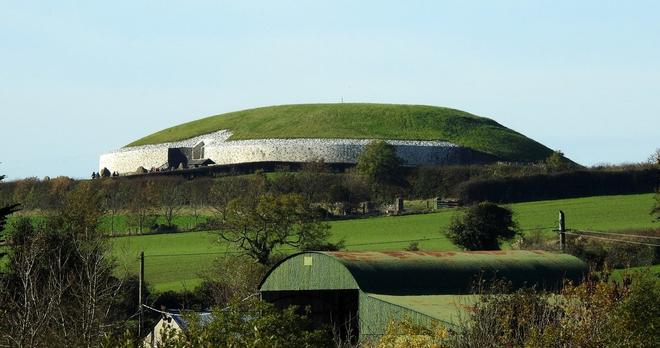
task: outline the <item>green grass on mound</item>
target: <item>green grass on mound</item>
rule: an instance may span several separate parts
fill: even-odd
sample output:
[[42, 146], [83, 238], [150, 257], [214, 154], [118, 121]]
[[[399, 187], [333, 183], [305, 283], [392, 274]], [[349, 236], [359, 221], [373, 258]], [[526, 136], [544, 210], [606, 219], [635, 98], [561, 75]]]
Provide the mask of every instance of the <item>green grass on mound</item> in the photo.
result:
[[490, 119], [476, 116], [459, 110], [433, 106], [382, 104], [304, 104], [265, 107], [234, 112], [208, 117], [169, 128], [147, 136], [128, 145], [133, 146], [178, 141], [228, 128], [233, 134], [230, 140], [260, 139], [313, 138], [388, 139], [407, 140], [443, 140], [498, 156], [504, 160], [535, 161], [544, 159], [552, 152], [547, 147]]

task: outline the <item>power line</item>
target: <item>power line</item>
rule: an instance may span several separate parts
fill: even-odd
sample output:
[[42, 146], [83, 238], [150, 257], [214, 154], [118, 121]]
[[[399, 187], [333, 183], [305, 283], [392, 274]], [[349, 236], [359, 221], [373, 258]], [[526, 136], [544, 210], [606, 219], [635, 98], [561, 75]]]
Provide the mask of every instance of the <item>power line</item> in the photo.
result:
[[[155, 312], [166, 315], [175, 316], [185, 316], [182, 314], [169, 312], [156, 309], [145, 304], [142, 304], [143, 307]], [[260, 294], [259, 292], [256, 292], [251, 294], [239, 301], [239, 303], [242, 302], [246, 301], [251, 298]], [[230, 305], [219, 310], [221, 311], [225, 311], [231, 308], [232, 306]]]
[[566, 234], [591, 238], [605, 240], [609, 241], [626, 243], [633, 244], [650, 246], [655, 247], [660, 247], [660, 245], [656, 244], [647, 243], [617, 239], [603, 237], [586, 234], [569, 232], [563, 232]]

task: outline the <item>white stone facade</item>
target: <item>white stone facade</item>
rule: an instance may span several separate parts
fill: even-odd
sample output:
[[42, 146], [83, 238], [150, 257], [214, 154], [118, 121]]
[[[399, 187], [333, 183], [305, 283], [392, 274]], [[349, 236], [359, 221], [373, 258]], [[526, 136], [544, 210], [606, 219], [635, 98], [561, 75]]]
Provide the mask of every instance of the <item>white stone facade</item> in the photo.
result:
[[[177, 142], [123, 148], [101, 155], [99, 169], [107, 168], [112, 172], [127, 173], [134, 172], [141, 166], [147, 169], [160, 167], [168, 162], [168, 148], [192, 147], [204, 141], [204, 157], [212, 160], [218, 165], [258, 162], [306, 162], [320, 160], [330, 163], [355, 163], [363, 148], [372, 140], [364, 139], [272, 139], [228, 141], [231, 133], [224, 130]], [[460, 162], [467, 149], [451, 143], [442, 141], [416, 141], [386, 140], [395, 147], [398, 156], [408, 165], [414, 166], [423, 165], [456, 164]]]

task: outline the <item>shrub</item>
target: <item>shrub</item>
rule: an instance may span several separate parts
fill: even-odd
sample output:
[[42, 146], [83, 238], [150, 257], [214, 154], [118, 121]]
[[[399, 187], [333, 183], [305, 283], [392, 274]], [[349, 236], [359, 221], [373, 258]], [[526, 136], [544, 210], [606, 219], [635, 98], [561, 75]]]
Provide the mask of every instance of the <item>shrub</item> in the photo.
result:
[[166, 331], [163, 336], [162, 347], [264, 347], [332, 347], [332, 339], [329, 331], [313, 329], [311, 320], [305, 315], [296, 314], [296, 308], [290, 307], [281, 311], [269, 304], [256, 300], [236, 301], [226, 308], [213, 310], [210, 322], [201, 322], [198, 316], [193, 315], [186, 317], [188, 324], [188, 329], [182, 332]]
[[449, 227], [447, 234], [448, 238], [455, 244], [463, 247], [468, 250], [499, 250], [499, 246], [500, 240], [509, 240], [517, 235], [517, 224], [513, 219], [513, 212], [508, 208], [499, 206], [489, 202], [483, 202], [468, 208], [463, 217], [455, 217]]

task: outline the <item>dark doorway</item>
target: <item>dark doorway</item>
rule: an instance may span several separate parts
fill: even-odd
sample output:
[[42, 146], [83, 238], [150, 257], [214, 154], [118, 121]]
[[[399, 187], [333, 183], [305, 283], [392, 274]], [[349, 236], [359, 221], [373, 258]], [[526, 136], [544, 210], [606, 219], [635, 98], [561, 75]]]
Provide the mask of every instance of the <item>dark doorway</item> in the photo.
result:
[[282, 309], [292, 306], [297, 306], [300, 314], [306, 314], [313, 324], [314, 328], [331, 327], [335, 335], [339, 335], [342, 341], [346, 342], [357, 343], [359, 326], [358, 315], [358, 301], [359, 297], [358, 290], [308, 290], [304, 291], [266, 291], [262, 292], [262, 299]]

